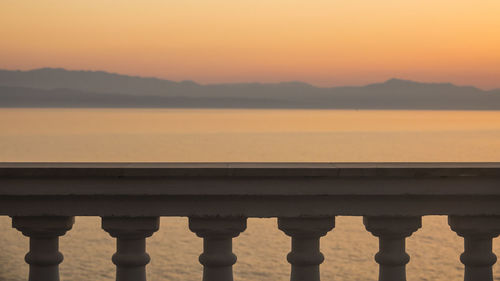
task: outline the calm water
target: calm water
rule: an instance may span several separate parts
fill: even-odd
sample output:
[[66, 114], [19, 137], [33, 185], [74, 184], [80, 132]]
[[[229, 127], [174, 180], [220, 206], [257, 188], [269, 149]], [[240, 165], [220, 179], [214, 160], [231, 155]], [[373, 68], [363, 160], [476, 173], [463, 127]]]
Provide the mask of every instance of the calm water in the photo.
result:
[[[500, 112], [372, 111], [247, 110], [76, 109], [0, 109], [0, 161], [441, 161], [500, 161]], [[360, 217], [338, 217], [336, 228], [321, 240], [326, 259], [322, 267], [322, 280], [377, 280], [377, 267], [372, 255], [377, 251], [377, 239], [364, 230]], [[424, 217], [422, 228], [408, 240], [407, 249], [412, 259], [408, 267], [409, 280], [461, 280], [463, 267], [458, 258], [462, 250], [462, 240], [449, 229], [445, 217]], [[236, 280], [288, 280], [289, 266], [285, 257], [289, 249], [289, 239], [277, 229], [276, 219], [249, 219], [247, 231], [234, 241], [234, 251], [239, 257], [234, 271]], [[61, 267], [62, 280], [113, 280], [114, 268], [110, 258], [115, 249], [114, 241], [100, 227], [100, 219], [78, 217], [74, 229], [61, 239], [61, 250], [66, 257]], [[186, 218], [162, 218], [160, 231], [148, 240], [148, 250], [153, 260], [148, 267], [148, 280], [201, 280], [201, 270], [196, 257], [201, 253], [201, 240], [188, 230]], [[28, 246], [27, 238], [11, 228], [9, 218], [0, 217], [1, 238], [0, 242], [0, 280], [25, 280], [28, 272], [23, 258]], [[500, 278], [500, 267], [496, 266], [495, 272]], [[496, 252], [500, 254], [500, 246], [495, 243]]]

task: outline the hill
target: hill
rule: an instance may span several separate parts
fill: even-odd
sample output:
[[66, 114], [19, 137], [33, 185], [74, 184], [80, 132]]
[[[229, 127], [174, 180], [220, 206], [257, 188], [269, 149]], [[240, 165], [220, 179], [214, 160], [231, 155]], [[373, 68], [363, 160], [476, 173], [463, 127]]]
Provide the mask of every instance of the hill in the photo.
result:
[[191, 81], [176, 82], [167, 80], [122, 75], [99, 71], [70, 71], [62, 69], [45, 68], [28, 71], [18, 71], [0, 70], [0, 107], [154, 107], [177, 108], [306, 108], [329, 109], [421, 109], [472, 110], [500, 110], [500, 89], [488, 91], [468, 86], [458, 86], [447, 83], [422, 83], [398, 79], [391, 79], [385, 82], [361, 86], [322, 88], [299, 82], [267, 83], [247, 83], [202, 85]]

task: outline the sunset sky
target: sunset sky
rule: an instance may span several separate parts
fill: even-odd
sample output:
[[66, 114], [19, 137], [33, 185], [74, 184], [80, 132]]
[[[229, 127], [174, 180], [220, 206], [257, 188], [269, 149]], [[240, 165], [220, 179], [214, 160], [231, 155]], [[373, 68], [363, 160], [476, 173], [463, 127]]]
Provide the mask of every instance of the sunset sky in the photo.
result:
[[298, 80], [322, 86], [356, 85], [382, 81], [392, 77], [431, 82], [450, 82], [461, 85], [475, 85], [485, 89], [500, 88], [500, 0], [467, 1], [461, 0], [351, 0], [347, 1], [325, 0], [171, 0], [1, 0], [0, 5], [0, 69], [30, 69], [44, 67], [61, 67], [69, 69], [102, 70], [134, 75], [153, 76], [174, 80], [192, 80], [203, 83], [238, 82], [272, 82]]

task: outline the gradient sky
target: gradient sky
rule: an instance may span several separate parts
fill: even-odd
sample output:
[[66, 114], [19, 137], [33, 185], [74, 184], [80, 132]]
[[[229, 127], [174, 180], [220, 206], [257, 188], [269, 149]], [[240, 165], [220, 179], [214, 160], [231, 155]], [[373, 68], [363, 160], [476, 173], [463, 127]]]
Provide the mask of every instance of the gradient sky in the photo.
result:
[[254, 81], [269, 82], [299, 80], [322, 86], [361, 84], [380, 81], [394, 77], [423, 81], [474, 85], [487, 89], [500, 87], [500, 0], [465, 1], [461, 0], [274, 0], [119, 0], [1, 0], [0, 5], [0, 69], [29, 69], [43, 67], [62, 67], [70, 69], [101, 70], [143, 76], [155, 76], [173, 80], [192, 80], [203, 83]]

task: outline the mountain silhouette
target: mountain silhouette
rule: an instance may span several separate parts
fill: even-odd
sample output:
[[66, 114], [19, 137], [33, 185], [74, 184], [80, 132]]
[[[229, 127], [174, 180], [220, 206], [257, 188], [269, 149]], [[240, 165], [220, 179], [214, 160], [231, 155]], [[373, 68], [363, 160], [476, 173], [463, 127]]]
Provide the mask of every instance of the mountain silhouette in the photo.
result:
[[329, 109], [421, 109], [472, 110], [500, 110], [500, 89], [488, 91], [469, 86], [458, 86], [448, 83], [423, 83], [399, 79], [391, 79], [384, 82], [360, 86], [323, 88], [296, 81], [277, 83], [242, 83], [202, 85], [192, 81], [177, 82], [155, 78], [129, 76], [99, 71], [70, 71], [58, 68], [44, 68], [28, 71], [20, 71], [0, 70], [0, 107], [151, 107], [174, 108], [306, 108]]

